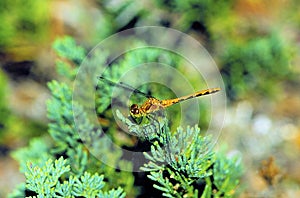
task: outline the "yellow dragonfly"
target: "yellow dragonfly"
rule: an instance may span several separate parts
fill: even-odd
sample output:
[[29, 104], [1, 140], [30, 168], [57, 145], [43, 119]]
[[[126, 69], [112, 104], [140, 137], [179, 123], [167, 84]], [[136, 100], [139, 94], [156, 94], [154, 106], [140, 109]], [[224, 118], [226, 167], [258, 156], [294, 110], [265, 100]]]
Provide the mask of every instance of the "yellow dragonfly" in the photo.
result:
[[211, 88], [203, 90], [198, 91], [194, 93], [184, 96], [172, 99], [159, 100], [151, 95], [145, 93], [129, 85], [122, 82], [116, 83], [101, 76], [97, 77], [103, 81], [113, 86], [115, 86], [123, 88], [123, 89], [131, 91], [131, 92], [140, 94], [148, 98], [144, 103], [139, 106], [138, 104], [132, 104], [130, 107], [130, 115], [134, 120], [136, 123], [140, 124], [141, 121], [136, 121], [140, 118], [146, 117], [150, 114], [160, 110], [162, 110], [174, 104], [194, 98], [206, 95], [215, 93], [221, 90], [220, 88]]

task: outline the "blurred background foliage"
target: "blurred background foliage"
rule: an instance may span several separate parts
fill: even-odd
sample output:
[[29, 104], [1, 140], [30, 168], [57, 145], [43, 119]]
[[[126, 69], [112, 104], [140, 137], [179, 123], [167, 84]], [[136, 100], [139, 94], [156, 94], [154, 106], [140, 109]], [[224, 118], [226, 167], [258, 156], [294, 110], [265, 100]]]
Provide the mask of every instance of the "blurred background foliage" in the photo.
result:
[[[132, 0], [91, 0], [15, 1], [1, 0], [0, 5], [0, 62], [1, 66], [0, 77], [0, 176], [0, 196], [4, 196], [18, 183], [24, 179], [18, 174], [16, 162], [10, 158], [9, 152], [28, 144], [29, 140], [34, 137], [47, 134], [46, 101], [50, 96], [46, 83], [51, 79], [60, 78], [55, 70], [55, 60], [57, 55], [52, 51], [52, 44], [58, 37], [69, 35], [75, 38], [78, 44], [88, 51], [101, 41], [116, 32], [130, 28], [148, 25], [154, 25], [175, 28], [192, 36], [201, 42], [217, 63], [225, 84], [228, 101], [227, 114], [220, 143], [227, 143], [230, 150], [241, 153], [247, 170], [242, 183], [246, 191], [240, 196], [279, 196], [300, 197], [300, 174], [298, 170], [300, 163], [300, 79], [299, 52], [300, 6], [298, 0], [231, 0], [227, 1], [215, 0], [160, 1]], [[59, 73], [69, 73], [68, 79], [74, 77], [76, 71], [64, 72], [68, 68], [62, 60], [58, 60], [61, 65]], [[85, 52], [79, 50], [74, 57], [67, 57], [79, 64]], [[206, 126], [204, 121], [200, 126]]]

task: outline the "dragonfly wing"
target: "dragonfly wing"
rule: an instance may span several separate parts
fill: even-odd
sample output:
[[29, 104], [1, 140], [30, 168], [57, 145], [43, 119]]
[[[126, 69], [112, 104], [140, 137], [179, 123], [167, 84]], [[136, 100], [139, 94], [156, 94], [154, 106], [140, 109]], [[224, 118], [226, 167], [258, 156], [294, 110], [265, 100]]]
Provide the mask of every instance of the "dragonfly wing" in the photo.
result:
[[98, 78], [103, 81], [113, 86], [119, 87], [125, 89], [123, 90], [131, 91], [131, 92], [140, 94], [148, 98], [152, 98], [154, 97], [141, 91], [125, 83], [121, 82], [117, 83], [107, 79], [102, 76], [99, 76]]

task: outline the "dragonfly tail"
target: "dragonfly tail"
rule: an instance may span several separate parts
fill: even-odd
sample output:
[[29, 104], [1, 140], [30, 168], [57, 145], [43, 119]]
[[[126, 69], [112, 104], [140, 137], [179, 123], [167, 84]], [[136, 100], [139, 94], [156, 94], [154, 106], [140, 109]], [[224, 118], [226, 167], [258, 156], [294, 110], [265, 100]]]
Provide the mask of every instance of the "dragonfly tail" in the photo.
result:
[[173, 99], [166, 100], [162, 100], [161, 103], [162, 106], [167, 107], [180, 102], [190, 99], [198, 97], [205, 95], [211, 94], [216, 92], [220, 91], [220, 88], [210, 88], [212, 89], [208, 89], [196, 92], [192, 94], [188, 95]]

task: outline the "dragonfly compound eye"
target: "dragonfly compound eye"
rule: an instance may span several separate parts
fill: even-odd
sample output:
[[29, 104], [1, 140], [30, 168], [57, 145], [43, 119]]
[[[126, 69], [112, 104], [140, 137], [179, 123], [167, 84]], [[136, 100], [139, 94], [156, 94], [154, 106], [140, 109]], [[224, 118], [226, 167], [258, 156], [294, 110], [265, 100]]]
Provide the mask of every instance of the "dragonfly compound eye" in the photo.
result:
[[136, 115], [140, 113], [139, 110], [139, 109], [138, 105], [134, 104], [132, 106], [131, 104], [130, 111], [133, 115]]

